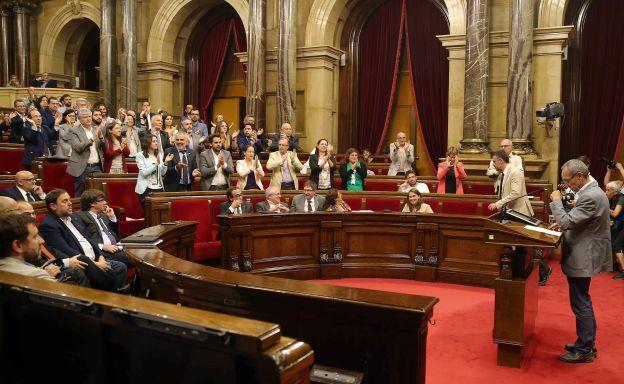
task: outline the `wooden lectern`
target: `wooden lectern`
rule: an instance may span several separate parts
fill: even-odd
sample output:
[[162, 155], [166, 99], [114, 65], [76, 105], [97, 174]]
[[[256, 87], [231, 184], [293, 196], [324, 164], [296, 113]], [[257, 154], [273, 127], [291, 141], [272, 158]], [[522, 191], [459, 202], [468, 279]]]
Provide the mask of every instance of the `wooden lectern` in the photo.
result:
[[[495, 313], [493, 339], [498, 346], [497, 364], [503, 366], [520, 367], [524, 358], [528, 356], [529, 343], [533, 334], [538, 307], [538, 264], [543, 248], [554, 248], [558, 246], [561, 240], [560, 236], [540, 232], [526, 228], [526, 224], [515, 222], [500, 223], [498, 215], [493, 215], [484, 224], [484, 243], [500, 246], [500, 270], [499, 277], [495, 279]], [[539, 228], [546, 228], [543, 224]]]

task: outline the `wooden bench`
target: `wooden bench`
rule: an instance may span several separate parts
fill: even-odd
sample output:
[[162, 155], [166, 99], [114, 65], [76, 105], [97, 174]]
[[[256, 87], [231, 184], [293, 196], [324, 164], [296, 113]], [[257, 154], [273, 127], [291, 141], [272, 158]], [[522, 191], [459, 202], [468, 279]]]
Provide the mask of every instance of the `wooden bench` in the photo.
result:
[[24, 155], [24, 144], [6, 143], [0, 143], [0, 174], [14, 174], [17, 172], [26, 169], [22, 162]]

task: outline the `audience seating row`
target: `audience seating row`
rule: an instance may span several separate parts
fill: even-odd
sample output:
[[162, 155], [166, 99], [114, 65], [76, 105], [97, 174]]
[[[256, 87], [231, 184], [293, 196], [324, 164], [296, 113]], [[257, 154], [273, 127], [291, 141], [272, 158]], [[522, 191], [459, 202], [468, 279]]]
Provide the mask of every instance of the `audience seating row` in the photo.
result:
[[[192, 193], [175, 192], [171, 193], [157, 193], [147, 198], [145, 206], [146, 226], [150, 226], [174, 220], [190, 220], [199, 222], [196, 232], [193, 261], [202, 261], [221, 257], [221, 248], [218, 224], [216, 219], [220, 212], [220, 204], [228, 199], [222, 192], [197, 191]], [[488, 204], [495, 201], [496, 197], [477, 195], [454, 195], [432, 194], [427, 196], [425, 200], [436, 213], [476, 216], [488, 216], [492, 213], [487, 209]], [[351, 192], [345, 191], [342, 198], [355, 210], [386, 211], [401, 211], [405, 203], [405, 196], [401, 194], [391, 194], [380, 192]], [[264, 196], [261, 191], [245, 191], [245, 198], [253, 204], [264, 200]], [[544, 205], [543, 201], [532, 201], [537, 217], [543, 217]], [[290, 203], [292, 198], [301, 191], [284, 191], [281, 196], [286, 203]]]

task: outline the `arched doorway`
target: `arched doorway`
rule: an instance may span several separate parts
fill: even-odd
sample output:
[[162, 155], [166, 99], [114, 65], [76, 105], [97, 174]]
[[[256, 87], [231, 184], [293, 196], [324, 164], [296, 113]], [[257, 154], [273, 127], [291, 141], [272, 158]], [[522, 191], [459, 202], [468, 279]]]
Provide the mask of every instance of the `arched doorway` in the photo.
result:
[[570, 0], [567, 6], [564, 25], [575, 25], [569, 40], [567, 60], [563, 63], [562, 100], [566, 108], [565, 118], [562, 122], [560, 140], [560, 163], [582, 155], [588, 155], [591, 162], [590, 171], [600, 182], [606, 171], [606, 165], [598, 159], [602, 156], [612, 159], [624, 160], [620, 149], [624, 140], [624, 94], [620, 91], [624, 86], [624, 53], [621, 49], [624, 44], [624, 24], [620, 22], [624, 16], [624, 3], [617, 1]]
[[360, 3], [355, 7], [346, 21], [341, 40], [341, 49], [346, 52], [346, 64], [340, 72], [339, 139], [341, 152], [348, 146], [369, 147], [375, 152], [382, 153], [385, 145], [398, 130], [403, 130], [423, 155], [422, 168], [430, 171], [436, 158], [444, 153], [448, 127], [448, 54], [435, 36], [449, 34], [448, 16], [443, 2], [435, 0], [368, 0]]
[[239, 125], [245, 113], [246, 88], [245, 83], [245, 70], [234, 53], [247, 51], [246, 36], [242, 21], [234, 9], [229, 4], [225, 3], [215, 7], [205, 14], [199, 21], [189, 37], [185, 60], [185, 102], [199, 107], [201, 116], [207, 121], [212, 121], [217, 114], [223, 115], [228, 123], [233, 123], [232, 130], [239, 129]]
[[79, 79], [79, 88], [93, 91], [97, 91], [99, 88], [99, 81], [100, 37], [100, 31], [98, 27], [94, 25], [92, 27], [86, 35], [78, 51], [76, 71], [77, 78]]

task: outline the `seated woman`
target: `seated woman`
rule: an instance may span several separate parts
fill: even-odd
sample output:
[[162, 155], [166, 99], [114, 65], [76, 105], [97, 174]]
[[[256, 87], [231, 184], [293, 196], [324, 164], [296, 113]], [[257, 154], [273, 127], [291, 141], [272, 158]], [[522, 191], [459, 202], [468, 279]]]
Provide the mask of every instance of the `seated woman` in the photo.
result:
[[236, 171], [239, 175], [239, 179], [236, 186], [242, 190], [263, 190], [264, 188], [260, 178], [264, 176], [265, 174], [263, 170], [262, 165], [256, 154], [255, 156], [255, 150], [253, 145], [247, 145], [243, 153], [244, 155], [244, 159], [238, 160], [236, 164]]
[[408, 192], [407, 197], [407, 201], [402, 211], [404, 213], [434, 213], [432, 209], [428, 204], [423, 202], [421, 193], [418, 189], [414, 188]]
[[349, 148], [346, 152], [345, 161], [341, 166], [339, 172], [342, 182], [341, 189], [345, 190], [364, 191], [365, 183], [364, 179], [367, 177], [367, 168], [365, 164], [359, 161], [359, 156], [358, 151], [354, 148]]
[[317, 189], [322, 190], [326, 190], [331, 189], [337, 162], [335, 158], [330, 151], [328, 141], [325, 139], [320, 139], [317, 144], [315, 153], [310, 155], [308, 162], [310, 170], [310, 180], [315, 182], [317, 185]]
[[122, 138], [121, 131], [121, 126], [114, 120], [105, 125], [106, 135], [104, 153], [104, 173], [120, 174], [125, 173], [125, 158], [130, 155], [130, 151], [127, 145], [126, 138]]
[[609, 200], [610, 209], [611, 237], [612, 251], [616, 256], [617, 265], [619, 272], [613, 276], [613, 279], [620, 280], [624, 280], [624, 195], [620, 192], [622, 188], [622, 181], [611, 181], [605, 185], [605, 193]]
[[152, 192], [161, 192], [164, 190], [163, 185], [163, 175], [167, 172], [167, 167], [164, 163], [172, 160], [174, 155], [170, 152], [163, 162], [163, 157], [158, 150], [158, 138], [154, 135], [144, 135], [142, 145], [144, 151], [137, 153], [136, 161], [139, 171], [135, 191], [138, 195], [141, 204], [143, 204], [146, 197]]
[[326, 197], [326, 206], [325, 211], [342, 212], [350, 212], [352, 211], [348, 204], [343, 201], [341, 193], [339, 190], [332, 188]]
[[467, 176], [462, 163], [458, 161], [458, 155], [459, 151], [454, 147], [450, 147], [447, 151], [447, 158], [445, 161], [438, 163], [437, 178], [439, 182], [437, 190], [437, 193], [460, 194], [464, 194], [463, 189], [462, 180], [466, 178]]

